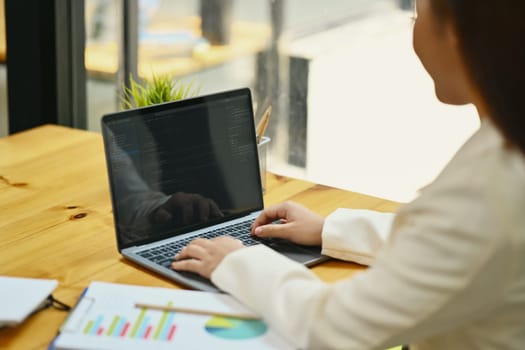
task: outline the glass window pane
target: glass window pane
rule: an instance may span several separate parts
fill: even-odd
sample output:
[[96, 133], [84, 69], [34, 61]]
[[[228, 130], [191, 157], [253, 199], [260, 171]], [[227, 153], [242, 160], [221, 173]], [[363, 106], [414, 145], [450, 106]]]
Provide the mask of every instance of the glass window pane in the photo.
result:
[[[199, 86], [201, 94], [247, 86], [253, 90], [255, 117], [257, 122], [268, 105], [272, 105], [272, 115], [266, 134], [272, 138], [268, 152], [267, 168], [271, 171], [396, 200], [409, 200], [415, 196], [417, 189], [432, 179], [477, 126], [474, 109], [443, 106], [435, 98], [432, 84], [411, 48], [412, 14], [412, 0], [247, 0], [139, 0], [138, 35], [138, 78], [148, 79], [153, 75], [169, 74], [184, 83]], [[86, 25], [87, 31], [86, 64], [88, 71], [89, 129], [98, 130], [100, 116], [119, 109], [118, 52], [120, 44], [120, 0], [86, 0]], [[452, 129], [444, 140], [434, 131]]]

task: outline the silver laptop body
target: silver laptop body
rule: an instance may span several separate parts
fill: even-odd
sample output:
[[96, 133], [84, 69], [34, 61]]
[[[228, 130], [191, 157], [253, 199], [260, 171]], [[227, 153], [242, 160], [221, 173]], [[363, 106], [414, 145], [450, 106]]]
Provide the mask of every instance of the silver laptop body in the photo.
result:
[[310, 266], [328, 259], [320, 254], [320, 248], [300, 246], [279, 239], [257, 240], [250, 237], [250, 225], [263, 209], [263, 203], [251, 95], [248, 87], [204, 96], [105, 115], [102, 119], [102, 127], [118, 249], [123, 256], [147, 268], [188, 287], [208, 291], [219, 291], [210, 281], [195, 274], [174, 271], [170, 267], [173, 256], [190, 241], [198, 237], [211, 238], [227, 234], [239, 239], [247, 245], [264, 244], [301, 263]]

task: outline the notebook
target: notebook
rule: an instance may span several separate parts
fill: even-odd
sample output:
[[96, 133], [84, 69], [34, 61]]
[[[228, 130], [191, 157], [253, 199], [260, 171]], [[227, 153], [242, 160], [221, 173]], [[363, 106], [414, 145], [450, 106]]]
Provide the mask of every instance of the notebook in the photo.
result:
[[193, 239], [200, 237], [212, 238], [226, 234], [242, 240], [245, 245], [264, 244], [298, 262], [309, 266], [328, 259], [320, 253], [320, 247], [309, 247], [292, 244], [283, 240], [257, 240], [250, 237], [250, 225], [263, 209], [263, 202], [251, 94], [248, 88], [234, 90], [105, 115], [102, 119], [102, 127], [118, 249], [124, 257], [188, 287], [206, 291], [219, 291], [210, 281], [192, 273], [175, 271], [170, 268], [173, 256]]
[[41, 307], [46, 301], [58, 284], [57, 280], [47, 279], [40, 279], [4, 276], [0, 276], [0, 328], [6, 326], [15, 326], [22, 322], [30, 315]]

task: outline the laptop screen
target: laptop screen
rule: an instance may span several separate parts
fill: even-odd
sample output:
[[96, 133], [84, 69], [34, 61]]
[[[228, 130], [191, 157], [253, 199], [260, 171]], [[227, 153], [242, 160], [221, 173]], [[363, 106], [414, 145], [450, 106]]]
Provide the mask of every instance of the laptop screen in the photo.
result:
[[107, 115], [102, 120], [102, 126], [119, 249], [150, 242], [180, 234], [215, 223], [223, 222], [262, 209], [263, 205], [251, 97], [249, 88], [231, 91]]

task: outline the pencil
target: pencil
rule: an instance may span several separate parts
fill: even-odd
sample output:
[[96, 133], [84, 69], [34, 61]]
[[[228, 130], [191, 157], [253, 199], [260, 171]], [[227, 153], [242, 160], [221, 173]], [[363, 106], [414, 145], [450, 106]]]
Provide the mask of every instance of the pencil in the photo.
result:
[[271, 114], [272, 110], [272, 106], [270, 105], [269, 105], [266, 110], [263, 116], [257, 125], [256, 129], [257, 143], [258, 144], [259, 144], [261, 140], [268, 125], [269, 118]]
[[136, 303], [134, 307], [146, 309], [166, 311], [170, 311], [200, 315], [210, 315], [224, 317], [234, 318], [246, 320], [257, 320], [261, 317], [251, 314], [230, 312], [220, 312], [204, 310], [195, 309], [179, 307], [170, 306], [162, 305], [156, 305], [141, 303]]

